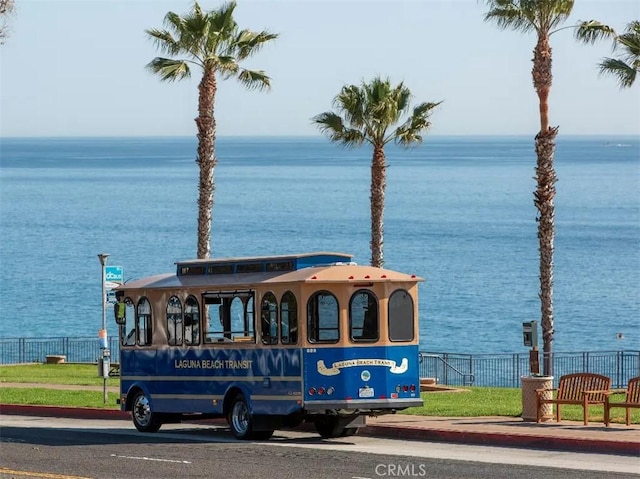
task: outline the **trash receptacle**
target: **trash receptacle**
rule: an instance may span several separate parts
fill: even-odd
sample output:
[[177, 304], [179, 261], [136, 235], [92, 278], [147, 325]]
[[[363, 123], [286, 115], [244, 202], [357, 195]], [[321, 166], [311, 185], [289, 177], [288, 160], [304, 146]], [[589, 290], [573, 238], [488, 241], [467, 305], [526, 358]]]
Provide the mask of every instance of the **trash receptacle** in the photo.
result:
[[[537, 412], [536, 389], [549, 389], [553, 388], [553, 376], [521, 376], [522, 388], [522, 421], [537, 422]], [[542, 420], [547, 421], [553, 418], [553, 408], [552, 404], [543, 404], [541, 414]], [[550, 398], [553, 392], [549, 391], [544, 393], [543, 397]]]

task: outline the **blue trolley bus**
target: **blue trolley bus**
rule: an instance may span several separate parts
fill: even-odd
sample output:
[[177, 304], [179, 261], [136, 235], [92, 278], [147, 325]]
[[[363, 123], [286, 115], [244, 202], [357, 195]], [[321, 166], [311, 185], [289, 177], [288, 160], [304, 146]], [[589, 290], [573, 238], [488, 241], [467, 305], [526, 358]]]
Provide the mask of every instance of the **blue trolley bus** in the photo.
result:
[[283, 256], [191, 260], [178, 262], [176, 272], [127, 282], [115, 289], [121, 312], [116, 315], [120, 340], [120, 403], [122, 411], [130, 411], [135, 428], [144, 432], [156, 432], [162, 424], [197, 418], [226, 418], [235, 437], [242, 439], [270, 439], [275, 429], [294, 427], [310, 421], [322, 437], [336, 437], [354, 434], [366, 424], [366, 417], [390, 413], [421, 404], [418, 365], [418, 284], [423, 278], [394, 271], [354, 264], [352, 254], [320, 252]]

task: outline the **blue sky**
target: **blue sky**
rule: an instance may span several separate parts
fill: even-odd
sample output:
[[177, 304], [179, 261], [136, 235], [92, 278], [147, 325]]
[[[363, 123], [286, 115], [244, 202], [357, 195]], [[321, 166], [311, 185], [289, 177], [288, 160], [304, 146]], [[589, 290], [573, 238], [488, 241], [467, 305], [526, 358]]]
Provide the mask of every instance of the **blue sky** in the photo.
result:
[[[368, 80], [377, 75], [387, 76], [394, 82], [404, 81], [414, 94], [416, 101], [444, 101], [433, 115], [432, 135], [535, 135], [539, 128], [537, 102], [530, 75], [534, 35], [500, 30], [483, 20], [486, 3], [474, 0], [342, 0], [239, 0], [235, 16], [240, 26], [255, 30], [270, 29], [281, 37], [248, 61], [247, 67], [265, 70], [274, 83], [271, 92], [246, 91], [233, 80], [220, 83], [215, 110], [219, 136], [246, 135], [298, 136], [319, 134], [310, 119], [316, 114], [331, 109], [332, 100], [343, 85]], [[186, 13], [192, 2], [184, 0], [18, 0], [9, 40], [0, 49], [0, 136], [195, 136], [198, 70], [190, 80], [164, 84], [143, 68], [158, 53], [143, 30], [161, 26], [165, 12]], [[609, 42], [590, 47], [575, 42], [570, 29], [552, 36], [554, 82], [551, 94], [550, 118], [553, 125], [560, 125], [560, 134], [640, 134], [640, 83], [621, 91], [613, 78], [598, 76], [597, 62], [611, 54]], [[631, 20], [640, 19], [640, 3], [636, 0], [577, 0], [567, 25], [595, 18], [620, 30]], [[207, 10], [219, 7], [221, 1], [201, 0], [200, 5]]]

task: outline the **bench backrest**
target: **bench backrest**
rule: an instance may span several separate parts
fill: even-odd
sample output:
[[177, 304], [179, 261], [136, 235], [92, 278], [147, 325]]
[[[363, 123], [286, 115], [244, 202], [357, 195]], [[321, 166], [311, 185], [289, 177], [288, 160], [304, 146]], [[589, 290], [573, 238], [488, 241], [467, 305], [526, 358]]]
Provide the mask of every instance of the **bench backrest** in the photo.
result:
[[625, 402], [630, 403], [640, 404], [640, 376], [637, 377], [633, 378], [632, 377], [629, 381], [627, 389], [626, 394]]
[[[560, 377], [558, 391], [558, 399], [565, 400], [573, 400], [580, 401], [583, 397], [583, 391], [609, 391], [611, 384], [611, 379], [605, 376], [593, 373], [577, 373], [566, 375]], [[604, 393], [592, 394], [590, 397], [591, 400], [600, 401], [604, 401], [605, 395]]]

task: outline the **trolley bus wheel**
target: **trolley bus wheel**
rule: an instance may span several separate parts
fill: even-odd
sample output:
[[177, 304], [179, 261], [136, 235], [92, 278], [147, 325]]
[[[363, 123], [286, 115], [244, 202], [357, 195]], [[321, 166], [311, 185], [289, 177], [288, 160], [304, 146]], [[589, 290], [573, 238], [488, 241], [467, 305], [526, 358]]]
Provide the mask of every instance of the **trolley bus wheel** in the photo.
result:
[[150, 433], [157, 432], [160, 428], [162, 424], [159, 420], [156, 414], [153, 413], [151, 409], [149, 400], [143, 392], [138, 392], [134, 399], [131, 414], [133, 422], [137, 430], [141, 432], [148, 432]]
[[316, 430], [322, 438], [335, 438], [344, 436], [346, 432], [346, 429], [338, 416], [322, 416], [315, 419], [314, 424]]
[[254, 431], [251, 417], [247, 403], [244, 396], [241, 394], [237, 394], [233, 400], [228, 417], [228, 422], [234, 436], [238, 439], [245, 440], [249, 439], [262, 440], [268, 440], [273, 434], [274, 430], [262, 430]]

